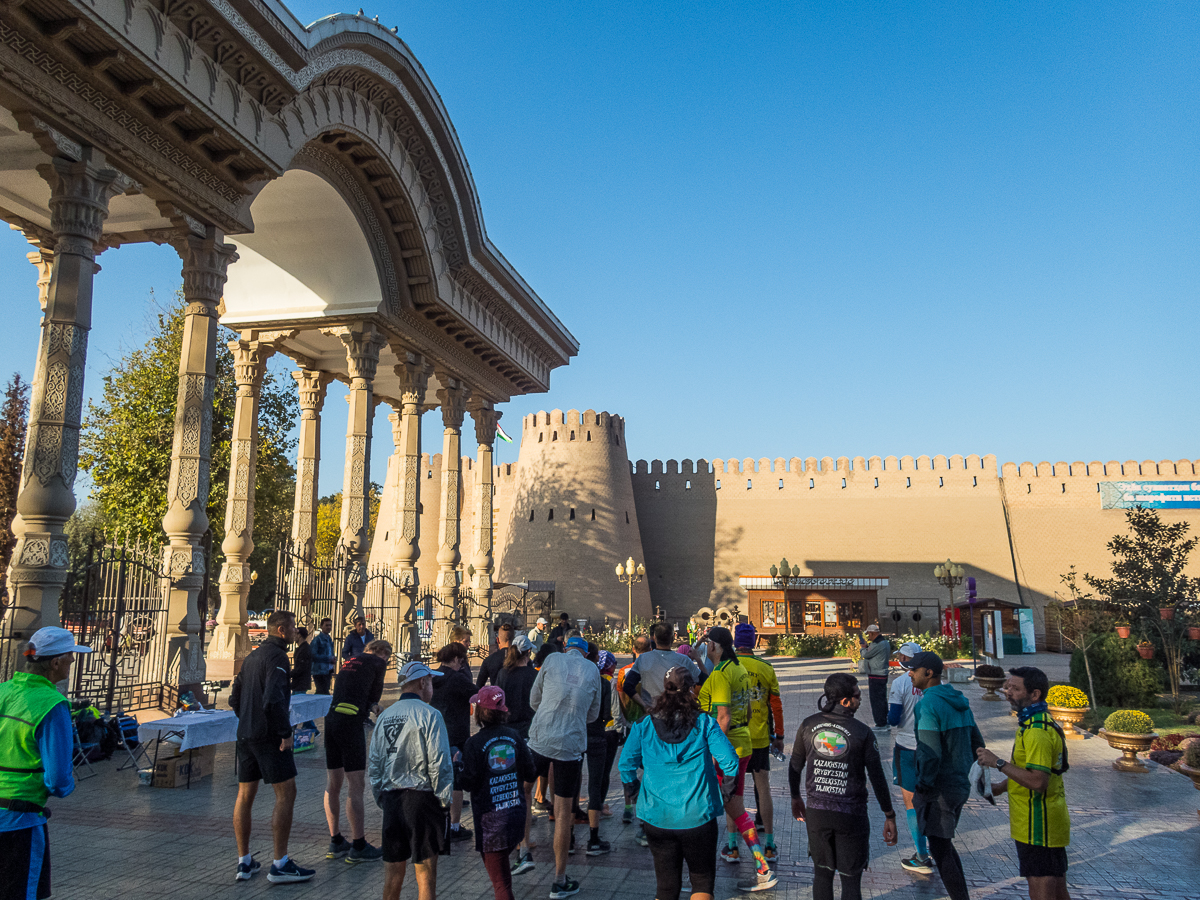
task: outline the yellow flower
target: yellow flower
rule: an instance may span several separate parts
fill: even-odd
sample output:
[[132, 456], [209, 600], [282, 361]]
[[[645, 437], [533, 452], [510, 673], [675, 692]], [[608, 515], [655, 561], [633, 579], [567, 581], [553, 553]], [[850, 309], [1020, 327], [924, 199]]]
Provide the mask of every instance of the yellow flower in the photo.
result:
[[1088, 708], [1090, 704], [1087, 695], [1082, 691], [1074, 687], [1065, 685], [1059, 685], [1051, 687], [1047, 695], [1046, 702], [1051, 706], [1073, 709]]

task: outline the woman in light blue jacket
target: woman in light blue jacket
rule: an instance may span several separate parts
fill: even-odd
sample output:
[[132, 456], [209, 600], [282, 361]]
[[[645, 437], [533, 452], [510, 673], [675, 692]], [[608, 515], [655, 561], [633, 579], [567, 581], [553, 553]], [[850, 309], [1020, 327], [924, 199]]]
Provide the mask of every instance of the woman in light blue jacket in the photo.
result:
[[[703, 714], [693, 694], [693, 676], [688, 668], [674, 666], [664, 675], [664, 690], [646, 718], [633, 727], [621, 755], [619, 768], [628, 804], [635, 802], [654, 859], [657, 883], [656, 900], [678, 900], [682, 884], [682, 866], [686, 860], [692, 887], [691, 900], [712, 900], [720, 819], [725, 811], [714, 763], [728, 776], [737, 775], [738, 755], [714, 718]], [[640, 787], [636, 778], [639, 767], [645, 770]], [[733, 777], [724, 780], [732, 788]]]

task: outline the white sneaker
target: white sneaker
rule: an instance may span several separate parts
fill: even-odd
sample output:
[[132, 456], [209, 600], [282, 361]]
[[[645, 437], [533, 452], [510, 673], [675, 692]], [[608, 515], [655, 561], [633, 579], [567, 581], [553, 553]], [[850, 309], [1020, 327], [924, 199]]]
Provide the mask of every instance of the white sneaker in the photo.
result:
[[764, 891], [772, 888], [776, 885], [778, 878], [774, 870], [769, 869], [763, 873], [756, 872], [747, 879], [738, 882], [738, 889], [742, 891], [749, 892]]

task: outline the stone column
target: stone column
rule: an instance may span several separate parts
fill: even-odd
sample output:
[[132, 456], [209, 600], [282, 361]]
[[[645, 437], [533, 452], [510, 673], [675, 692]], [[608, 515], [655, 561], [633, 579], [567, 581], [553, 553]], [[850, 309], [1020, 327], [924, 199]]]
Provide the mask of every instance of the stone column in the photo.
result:
[[[437, 560], [439, 565], [438, 586], [444, 610], [454, 609], [453, 619], [458, 620], [463, 613], [458, 606], [458, 566], [461, 560], [459, 548], [460, 540], [461, 429], [469, 393], [461, 381], [445, 373], [438, 373], [443, 386], [437, 392], [441, 407], [444, 428], [443, 433], [441, 501], [441, 516]], [[435, 644], [444, 645], [450, 622], [444, 616], [435, 626]]]
[[481, 399], [471, 402], [470, 411], [474, 420], [477, 445], [477, 472], [475, 506], [478, 525], [475, 552], [471, 562], [474, 569], [473, 589], [475, 593], [475, 607], [471, 612], [474, 642], [482, 646], [492, 646], [490, 613], [494, 564], [493, 551], [493, 449], [497, 423], [502, 414], [494, 409], [492, 402]]
[[409, 659], [420, 659], [421, 644], [416, 615], [416, 594], [419, 583], [417, 564], [420, 554], [420, 505], [421, 417], [428, 381], [428, 370], [423, 358], [398, 347], [392, 347], [401, 362], [393, 368], [400, 381], [400, 409], [390, 417], [393, 423], [397, 470], [393, 533], [390, 561], [395, 576], [404, 588], [402, 604], [402, 622], [396, 651]]
[[347, 401], [349, 406], [341, 516], [341, 542], [347, 552], [350, 569], [346, 577], [347, 592], [343, 600], [343, 620], [348, 626], [360, 612], [365, 584], [363, 578], [369, 551], [370, 531], [369, 503], [371, 438], [374, 412], [373, 385], [384, 336], [367, 324], [358, 330], [340, 329], [337, 333], [345, 345], [351, 382]]
[[207, 653], [207, 676], [214, 680], [231, 680], [238, 674], [243, 660], [249, 652], [247, 603], [251, 582], [249, 559], [254, 547], [253, 534], [260, 389], [267, 361], [274, 351], [271, 345], [244, 336], [227, 344], [233, 355], [237, 387], [232, 433], [229, 479], [222, 550], [225, 556], [219, 583], [221, 603]]
[[176, 240], [175, 247], [182, 259], [183, 292], [186, 305], [182, 339], [167, 510], [162, 524], [169, 543], [164, 551], [164, 577], [167, 581], [169, 661], [169, 672], [178, 664], [177, 688], [199, 694], [205, 671], [197, 597], [203, 586], [206, 562], [200, 543], [209, 526], [207, 509], [210, 487], [210, 467], [218, 308], [229, 264], [238, 259], [234, 246], [224, 243], [216, 229], [209, 227], [204, 235], [189, 233]]
[[306, 367], [291, 373], [298, 386], [300, 417], [296, 472], [296, 492], [291, 537], [297, 551], [308, 561], [314, 558], [317, 527], [321, 418], [321, 413], [328, 385], [333, 379], [333, 374]]
[[94, 260], [111, 197], [129, 187], [129, 179], [107, 166], [104, 157], [90, 148], [83, 148], [78, 162], [59, 157], [38, 171], [51, 184], [50, 210], [53, 254], [42, 251], [34, 262], [39, 268], [39, 293], [45, 283], [42, 321], [30, 405], [24, 459], [13, 529], [16, 540], [8, 574], [13, 618], [11, 636], [24, 639], [42, 626], [60, 624], [59, 601], [66, 578], [68, 551], [63, 526], [76, 507], [73, 488], [76, 475], [88, 332], [91, 326], [93, 277], [99, 269]]

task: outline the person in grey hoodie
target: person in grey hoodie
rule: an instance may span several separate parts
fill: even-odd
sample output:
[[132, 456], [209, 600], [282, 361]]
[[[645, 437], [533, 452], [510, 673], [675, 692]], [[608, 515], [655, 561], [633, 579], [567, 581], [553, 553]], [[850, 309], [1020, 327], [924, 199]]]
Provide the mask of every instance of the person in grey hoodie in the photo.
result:
[[860, 673], [867, 675], [869, 696], [874, 726], [877, 730], [888, 730], [887, 716], [888, 712], [887, 690], [889, 661], [892, 653], [891, 643], [881, 635], [879, 624], [871, 624], [864, 629]]
[[950, 900], [968, 900], [968, 893], [960, 858], [952, 842], [962, 808], [970, 793], [969, 772], [976, 759], [976, 750], [985, 744], [971, 712], [968, 700], [949, 684], [942, 684], [943, 662], [937, 654], [927, 651], [915, 654], [909, 666], [913, 686], [923, 692], [915, 710], [916, 752], [916, 782], [913, 799], [920, 832], [928, 838], [930, 850]]

